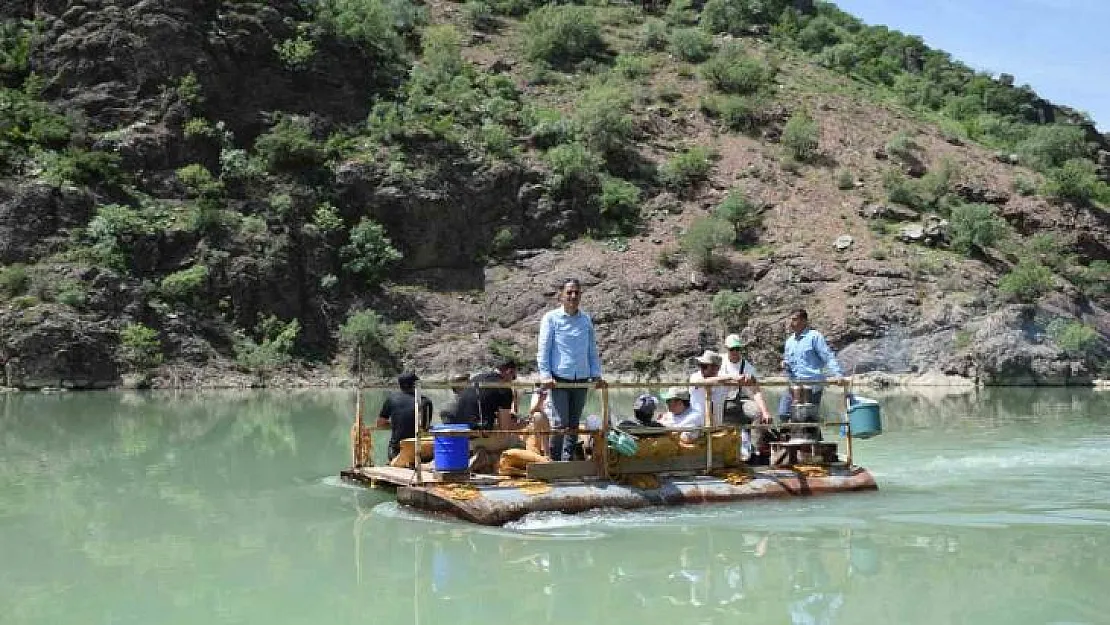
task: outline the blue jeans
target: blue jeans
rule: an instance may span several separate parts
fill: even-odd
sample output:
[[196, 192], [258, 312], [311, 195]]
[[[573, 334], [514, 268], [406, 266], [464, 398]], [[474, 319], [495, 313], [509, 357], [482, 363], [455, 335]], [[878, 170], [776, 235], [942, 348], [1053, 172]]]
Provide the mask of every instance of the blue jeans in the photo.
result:
[[[560, 429], [565, 428], [577, 431], [586, 402], [588, 389], [582, 388], [572, 388], [568, 389], [554, 388], [550, 392], [552, 412], [550, 420], [552, 429]], [[577, 434], [569, 435], [553, 434], [550, 439], [548, 453], [551, 460], [570, 460], [573, 456], [573, 451], [578, 438]]]

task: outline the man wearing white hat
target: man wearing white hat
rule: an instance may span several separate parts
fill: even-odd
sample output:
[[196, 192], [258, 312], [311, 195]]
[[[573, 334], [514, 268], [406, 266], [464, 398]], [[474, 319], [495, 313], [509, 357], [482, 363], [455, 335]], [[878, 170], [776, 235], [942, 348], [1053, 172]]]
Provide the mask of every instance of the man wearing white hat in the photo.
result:
[[727, 386], [714, 386], [708, 394], [712, 401], [712, 413], [707, 408], [707, 396], [706, 387], [702, 384], [723, 383], [739, 383], [739, 377], [718, 375], [722, 360], [721, 355], [711, 350], [705, 350], [701, 356], [694, 358], [699, 370], [690, 375], [689, 380], [691, 384], [690, 390], [691, 406], [704, 415], [711, 415], [711, 425], [719, 425], [723, 423], [724, 401], [732, 393], [732, 389]]

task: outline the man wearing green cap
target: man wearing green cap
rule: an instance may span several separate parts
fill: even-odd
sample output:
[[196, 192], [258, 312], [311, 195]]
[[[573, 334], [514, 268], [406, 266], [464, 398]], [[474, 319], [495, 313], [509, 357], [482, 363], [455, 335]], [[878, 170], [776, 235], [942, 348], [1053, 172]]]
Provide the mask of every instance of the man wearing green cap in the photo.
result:
[[[772, 423], [773, 419], [764, 398], [758, 382], [756, 368], [743, 356], [743, 342], [738, 334], [730, 334], [725, 341], [727, 356], [721, 367], [721, 375], [736, 377], [742, 386], [724, 404], [724, 422], [729, 424], [748, 425], [757, 417], [759, 423]], [[750, 427], [742, 430], [742, 445], [750, 456], [752, 444]]]
[[[685, 388], [677, 387], [671, 387], [664, 391], [661, 396], [669, 411], [658, 420], [662, 425], [672, 428], [696, 428], [705, 426], [704, 415], [691, 406], [691, 399], [689, 391]], [[701, 433], [697, 431], [689, 431], [680, 433], [681, 441], [688, 443], [696, 442]]]

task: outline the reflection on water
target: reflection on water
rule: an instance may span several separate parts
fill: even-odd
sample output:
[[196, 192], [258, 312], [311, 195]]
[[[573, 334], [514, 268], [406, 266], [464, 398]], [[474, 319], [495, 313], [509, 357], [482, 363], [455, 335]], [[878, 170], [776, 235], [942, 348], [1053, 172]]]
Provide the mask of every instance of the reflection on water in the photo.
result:
[[[403, 510], [387, 494], [348, 487], [332, 477], [349, 457], [351, 392], [0, 395], [0, 621], [7, 623], [474, 623], [624, 620], [645, 623], [733, 623], [750, 617], [766, 623], [1104, 623], [1110, 610], [1110, 597], [1101, 586], [1110, 561], [1110, 394], [1058, 389], [992, 389], [975, 393], [932, 396], [876, 394], [884, 403], [885, 435], [857, 444], [857, 458], [875, 471], [881, 490], [871, 494], [630, 512], [602, 511], [575, 516], [533, 515], [506, 528], [483, 528]], [[367, 411], [376, 412], [378, 396], [371, 396]]]

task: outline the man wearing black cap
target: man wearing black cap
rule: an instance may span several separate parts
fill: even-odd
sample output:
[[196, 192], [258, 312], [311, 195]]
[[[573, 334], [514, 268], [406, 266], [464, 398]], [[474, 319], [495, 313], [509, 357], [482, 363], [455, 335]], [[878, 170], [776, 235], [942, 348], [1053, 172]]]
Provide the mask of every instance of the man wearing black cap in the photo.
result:
[[[399, 454], [402, 440], [415, 437], [415, 385], [419, 378], [414, 372], [405, 372], [397, 378], [399, 390], [390, 392], [380, 410], [377, 422], [377, 428], [391, 428], [391, 436], [388, 448], [388, 457], [390, 461]], [[429, 428], [433, 413], [433, 404], [426, 396], [422, 396], [420, 406], [421, 427], [425, 430]]]
[[469, 424], [472, 428], [484, 430], [501, 429], [510, 429], [509, 418], [515, 402], [515, 392], [508, 388], [479, 388], [478, 385], [497, 383], [509, 383], [517, 378], [517, 364], [513, 358], [509, 357], [498, 360], [495, 369], [478, 375], [471, 379], [470, 384], [459, 396], [455, 416], [455, 422]]

